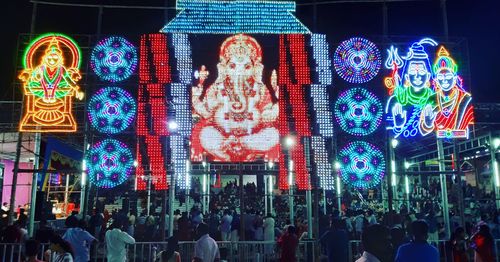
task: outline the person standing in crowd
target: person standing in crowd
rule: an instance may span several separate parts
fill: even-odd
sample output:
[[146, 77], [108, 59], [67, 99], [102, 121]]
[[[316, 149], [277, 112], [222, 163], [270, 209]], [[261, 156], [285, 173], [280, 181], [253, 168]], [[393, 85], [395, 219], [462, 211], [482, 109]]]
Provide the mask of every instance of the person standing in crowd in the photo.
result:
[[73, 262], [74, 254], [73, 250], [70, 243], [66, 241], [60, 236], [56, 234], [55, 234], [51, 237], [50, 242], [49, 248], [45, 253], [45, 260], [49, 262]]
[[452, 259], [447, 261], [456, 262], [466, 262], [468, 261], [466, 249], [467, 247], [466, 245], [465, 232], [464, 228], [458, 226], [452, 234], [448, 243], [447, 244], [447, 251], [449, 251], [452, 255]]
[[480, 224], [477, 231], [471, 238], [471, 245], [474, 250], [474, 262], [494, 262], [494, 250], [493, 252], [494, 244], [494, 240], [490, 232], [488, 225], [484, 224]]
[[[275, 221], [271, 213], [270, 214], [269, 212], [264, 220], [263, 226], [264, 230], [264, 241], [270, 242], [274, 242], [275, 241]], [[273, 253], [274, 245], [274, 243], [272, 244], [266, 244], [265, 247], [265, 254], [269, 255]]]
[[434, 242], [439, 240], [438, 231], [438, 222], [433, 210], [431, 209], [427, 215], [426, 214], [425, 221], [427, 222], [429, 231], [428, 236], [429, 234], [429, 241], [430, 241]]
[[331, 224], [330, 229], [323, 234], [320, 239], [320, 242], [326, 253], [328, 257], [328, 262], [344, 262], [348, 261], [348, 256], [349, 238], [342, 221], [338, 219], [334, 219]]
[[37, 242], [39, 241], [32, 239], [30, 239], [26, 241], [24, 246], [26, 259], [27, 262], [43, 262], [42, 260], [38, 260], [37, 257], [40, 247], [40, 242]]
[[234, 210], [234, 215], [231, 224], [231, 232], [230, 241], [234, 242], [239, 241], [239, 237], [240, 221], [240, 215], [235, 211]]
[[296, 230], [295, 226], [291, 225], [290, 225], [288, 226], [287, 227], [287, 231], [282, 235], [278, 241], [278, 246], [280, 247], [281, 251], [280, 262], [295, 262], [296, 260], [296, 252], [298, 245], [299, 241], [297, 236], [296, 234]]
[[131, 214], [128, 217], [128, 224], [127, 233], [131, 236], [133, 237], [135, 234], [136, 215], [136, 212], [134, 211], [129, 213]]
[[253, 225], [253, 234], [254, 240], [260, 241], [264, 240], [263, 223], [263, 219], [259, 212], [257, 212], [254, 218]]
[[395, 261], [398, 262], [419, 262], [423, 261], [430, 262], [439, 262], [439, 254], [438, 250], [427, 242], [429, 228], [427, 223], [423, 220], [418, 220], [411, 223], [411, 231], [413, 236], [413, 240], [409, 243], [401, 245], [398, 250]]
[[209, 229], [208, 225], [204, 223], [199, 223], [196, 229], [196, 232], [198, 239], [195, 244], [194, 251], [194, 257], [193, 262], [216, 262], [220, 261], [220, 257], [219, 248], [215, 240], [209, 236]]
[[48, 225], [46, 220], [44, 219], [42, 219], [39, 224], [39, 228], [36, 230], [34, 238], [40, 243], [49, 243], [50, 239], [53, 233], [54, 235], [54, 230]]
[[357, 214], [355, 218], [354, 219], [354, 224], [357, 240], [361, 236], [363, 231], [363, 226], [364, 228], [366, 218], [365, 218], [362, 210], [358, 210], [356, 214]]
[[176, 237], [175, 236], [168, 239], [167, 240], [167, 250], [162, 251], [158, 253], [156, 261], [163, 262], [179, 262], [181, 261], [181, 257], [179, 253], [180, 252], [175, 251], [178, 249], [178, 241]]
[[69, 228], [68, 229], [63, 236], [62, 238], [70, 243], [74, 251], [74, 262], [87, 262], [90, 260], [90, 256], [89, 252], [90, 244], [97, 239], [90, 234], [90, 233], [85, 230], [86, 224], [82, 218], [79, 222], [76, 216], [71, 216], [67, 218], [66, 224]]
[[367, 218], [366, 218], [368, 222], [369, 225], [372, 225], [377, 224], [377, 220], [375, 215], [373, 211], [374, 210], [369, 209], [367, 212]]
[[229, 210], [227, 209], [226, 209], [220, 223], [221, 239], [223, 241], [229, 241], [231, 233], [231, 225], [233, 218], [231, 215]]
[[364, 250], [362, 256], [355, 262], [374, 262], [389, 261], [391, 254], [391, 246], [389, 229], [382, 225], [378, 224], [374, 224], [369, 226], [364, 229], [361, 235], [361, 242], [363, 246]]
[[120, 220], [115, 220], [110, 227], [110, 229], [106, 232], [105, 236], [105, 240], [107, 249], [107, 258], [108, 262], [122, 262], [127, 261], [126, 252], [126, 244], [134, 244], [136, 239], [121, 230], [123, 226]]
[[182, 241], [192, 241], [191, 223], [189, 221], [187, 212], [183, 212], [181, 217], [180, 217], [178, 221], [179, 234], [179, 240]]

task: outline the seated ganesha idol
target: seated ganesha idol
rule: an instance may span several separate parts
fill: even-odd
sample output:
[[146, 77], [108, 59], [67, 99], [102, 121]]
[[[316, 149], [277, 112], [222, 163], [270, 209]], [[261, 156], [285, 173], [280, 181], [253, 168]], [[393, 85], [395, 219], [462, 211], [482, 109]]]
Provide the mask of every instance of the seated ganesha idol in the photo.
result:
[[262, 49], [255, 39], [246, 35], [240, 34], [226, 38], [221, 47], [219, 57], [220, 61], [217, 65], [218, 75], [214, 83], [205, 89], [203, 85], [209, 73], [203, 65], [198, 73], [199, 81], [197, 86], [192, 87], [192, 103], [194, 117], [200, 119], [194, 126], [192, 136], [192, 161], [202, 161], [205, 153], [215, 161], [237, 162], [253, 161], [259, 159], [277, 161], [279, 154], [279, 134], [277, 126], [277, 119], [279, 111], [278, 103], [272, 101], [272, 93], [278, 98], [278, 90], [276, 73], [273, 69], [270, 89], [262, 81], [263, 66], [261, 62], [262, 58]]

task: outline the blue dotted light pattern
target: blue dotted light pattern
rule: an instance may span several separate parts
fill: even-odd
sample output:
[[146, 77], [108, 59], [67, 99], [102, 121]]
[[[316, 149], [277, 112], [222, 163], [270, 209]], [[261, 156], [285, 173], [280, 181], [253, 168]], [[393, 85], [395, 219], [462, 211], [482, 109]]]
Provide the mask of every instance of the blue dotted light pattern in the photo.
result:
[[128, 41], [125, 38], [113, 36], [114, 37], [109, 37], [102, 40], [95, 46], [92, 52], [90, 62], [91, 66], [94, 71], [103, 81], [116, 82], [122, 81], [130, 77], [137, 67], [138, 58], [136, 48]]
[[338, 157], [341, 165], [339, 170], [342, 180], [344, 183], [356, 188], [360, 188], [364, 189], [373, 188], [379, 185], [385, 174], [385, 159], [383, 153], [375, 146], [369, 143], [362, 141], [356, 141], [348, 144], [339, 152]]
[[334, 108], [335, 117], [342, 130], [354, 136], [365, 136], [374, 132], [381, 124], [383, 113], [383, 107], [378, 97], [371, 92], [363, 88], [352, 88], [346, 91], [345, 91], [339, 95]]
[[117, 87], [106, 87], [97, 91], [90, 99], [88, 106], [88, 118], [93, 128], [102, 133], [111, 134], [116, 134], [122, 132], [131, 125], [135, 117], [137, 109], [136, 102], [129, 92]]
[[125, 182], [131, 174], [134, 168], [133, 164], [134, 160], [132, 153], [126, 144], [114, 139], [105, 139], [95, 144], [86, 152], [87, 172], [90, 182], [101, 188], [113, 188]]
[[341, 78], [350, 83], [366, 83], [375, 77], [379, 72], [381, 65], [381, 55], [379, 50], [374, 43], [366, 39], [358, 37], [354, 37], [343, 42], [339, 45], [334, 54], [334, 67]]

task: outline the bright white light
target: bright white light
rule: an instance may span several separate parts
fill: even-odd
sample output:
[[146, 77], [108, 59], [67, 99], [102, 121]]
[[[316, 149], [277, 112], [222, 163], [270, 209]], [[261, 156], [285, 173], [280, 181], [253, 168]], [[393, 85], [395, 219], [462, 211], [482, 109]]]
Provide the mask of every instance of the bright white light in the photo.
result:
[[268, 164], [268, 166], [271, 170], [274, 166], [274, 162], [273, 161], [269, 161]]
[[411, 165], [411, 163], [407, 162], [404, 163], [405, 169], [408, 169]]
[[494, 177], [495, 181], [495, 185], [498, 187], [500, 187], [500, 176], [498, 166], [498, 162], [495, 160], [493, 163]]
[[86, 159], [83, 159], [82, 164], [82, 171], [86, 171], [87, 170], [87, 166]]
[[392, 139], [391, 142], [392, 148], [396, 148], [398, 146], [399, 142], [397, 139]]
[[391, 171], [394, 172], [396, 171], [396, 164], [394, 160], [392, 160], [391, 163]]
[[86, 172], [82, 172], [81, 175], [81, 185], [82, 187], [86, 185], [86, 179], [87, 181], [86, 176], [87, 176]]
[[499, 147], [500, 147], [500, 138], [494, 138], [493, 141], [493, 145], [495, 149]]
[[337, 177], [336, 182], [336, 187], [337, 195], [340, 196], [341, 192], [341, 188], [340, 177]]
[[139, 166], [138, 165], [138, 161], [136, 160], [134, 160], [133, 165], [135, 167]]
[[203, 168], [204, 167], [205, 168], [207, 164], [204, 160], [202, 163]]
[[178, 126], [177, 122], [173, 121], [169, 121], [168, 124], [169, 131], [170, 130], [172, 131], [177, 130]]
[[409, 194], [410, 193], [409, 184], [409, 180], [408, 176], [405, 176], [405, 184], [406, 194]]
[[287, 136], [285, 139], [285, 146], [288, 148], [292, 147], [295, 143], [295, 139], [291, 136]]
[[90, 143], [88, 143], [86, 149], [88, 150], [90, 147]]
[[288, 180], [289, 186], [292, 186], [293, 182], [293, 160], [290, 160], [289, 163], [289, 182]]
[[273, 177], [271, 176], [269, 176], [269, 183], [268, 181], [269, 187], [269, 193], [270, 195], [273, 191]]
[[391, 186], [394, 186], [392, 187], [396, 186], [396, 174], [394, 173], [392, 173], [391, 176], [392, 177]]
[[207, 183], [207, 175], [203, 175], [203, 182], [202, 189], [203, 187], [203, 192], [206, 193]]
[[338, 170], [339, 170], [341, 166], [339, 162], [337, 161], [335, 161], [334, 164], [335, 169]]

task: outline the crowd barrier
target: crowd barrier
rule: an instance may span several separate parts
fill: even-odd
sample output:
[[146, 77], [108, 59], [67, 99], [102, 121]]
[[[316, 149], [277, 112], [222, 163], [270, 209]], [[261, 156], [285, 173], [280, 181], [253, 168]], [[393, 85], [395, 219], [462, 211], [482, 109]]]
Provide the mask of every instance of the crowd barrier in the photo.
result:
[[[271, 241], [241, 241], [239, 242], [218, 242], [221, 255], [225, 256], [227, 261], [242, 262], [264, 262], [279, 261], [280, 250], [276, 243]], [[167, 248], [167, 242], [139, 242], [132, 245], [128, 245], [128, 261], [135, 262], [149, 262], [154, 261], [158, 253]], [[320, 262], [320, 250], [317, 241], [311, 240], [306, 241], [301, 241], [297, 250], [297, 262]], [[22, 261], [23, 255], [23, 245], [18, 243], [13, 244], [5, 243], [0, 243], [0, 262], [13, 262]], [[91, 246], [91, 262], [106, 262], [106, 250], [105, 243], [98, 243]], [[181, 256], [181, 261], [191, 261], [194, 253], [194, 241], [179, 242], [179, 252]], [[354, 261], [361, 256], [362, 252], [361, 244], [359, 240], [355, 240], [349, 242], [349, 261]], [[446, 241], [440, 240], [441, 241], [430, 242], [440, 251], [440, 261], [450, 261], [451, 256], [446, 248]], [[496, 258], [496, 262], [500, 262], [500, 239], [495, 241]], [[48, 247], [48, 244], [42, 244], [38, 259], [43, 259], [43, 254]], [[469, 258], [473, 259], [473, 251], [470, 249]]]

